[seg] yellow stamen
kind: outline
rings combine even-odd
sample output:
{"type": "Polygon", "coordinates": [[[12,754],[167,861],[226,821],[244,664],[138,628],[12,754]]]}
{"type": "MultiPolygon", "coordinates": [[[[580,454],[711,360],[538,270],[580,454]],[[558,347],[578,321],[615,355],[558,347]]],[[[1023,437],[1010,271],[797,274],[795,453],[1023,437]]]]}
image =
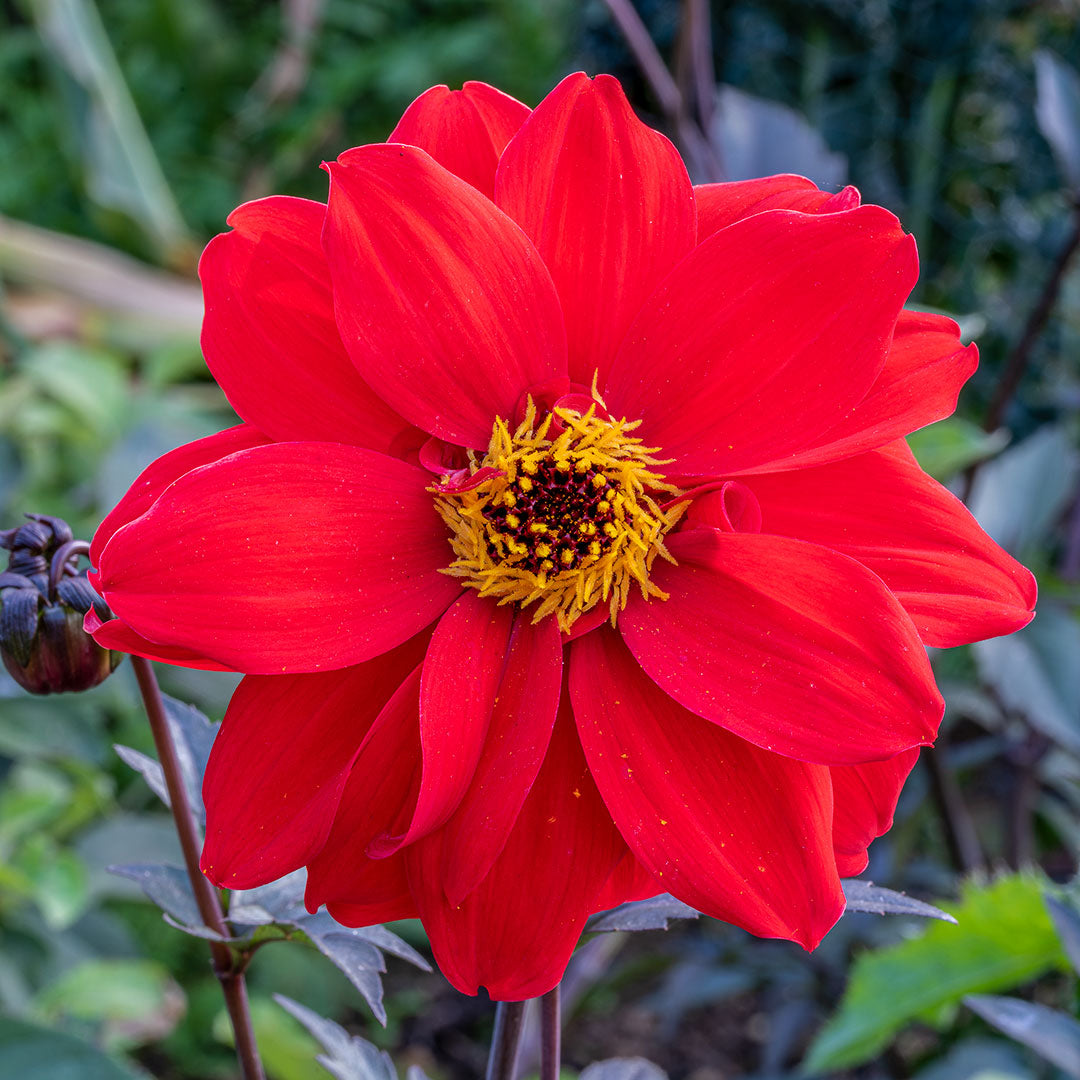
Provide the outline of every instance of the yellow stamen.
{"type": "Polygon", "coordinates": [[[454,560],[443,571],[498,602],[533,606],[533,622],[553,614],[564,632],[584,613],[602,602],[608,606],[613,625],[635,584],[645,598],[668,598],[648,577],[656,556],[674,562],[663,539],[687,508],[683,501],[665,512],[655,500],[680,494],[654,467],[666,464],[631,434],[641,421],[599,419],[593,405],[585,413],[560,408],[538,423],[536,408],[530,399],[524,420],[512,433],[504,420],[496,419],[486,455],[470,454],[470,472],[492,467],[499,473],[468,491],[449,494],[433,486],[438,511],[449,528],[454,560]],[[563,428],[556,436],[551,429],[556,416],[563,428]]]}

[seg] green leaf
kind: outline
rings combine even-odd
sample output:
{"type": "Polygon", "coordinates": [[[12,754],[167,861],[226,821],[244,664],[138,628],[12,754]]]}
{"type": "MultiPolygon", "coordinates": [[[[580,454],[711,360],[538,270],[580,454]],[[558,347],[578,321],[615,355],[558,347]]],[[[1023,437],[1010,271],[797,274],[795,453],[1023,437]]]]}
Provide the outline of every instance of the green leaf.
{"type": "Polygon", "coordinates": [[[92,0],[37,0],[31,7],[43,41],[70,80],[71,120],[80,137],[87,184],[91,197],[101,206],[120,211],[136,221],[165,258],[175,257],[190,244],[187,228],[139,116],[101,20],[92,0]]]}
{"type": "MultiPolygon", "coordinates": [[[[316,1060],[321,1047],[295,1018],[282,1016],[281,1010],[268,998],[253,997],[250,1006],[253,1027],[261,1058],[270,1080],[326,1080],[327,1074],[316,1060]]],[[[233,1033],[226,1013],[223,1009],[215,1018],[213,1027],[214,1035],[221,1041],[232,1045],[234,1041],[233,1033]]]]}
{"type": "Polygon", "coordinates": [[[1080,458],[1071,433],[1062,425],[1045,425],[1023,441],[1011,447],[979,470],[968,501],[971,511],[985,531],[998,543],[1012,553],[1019,555],[1034,551],[1046,542],[1051,530],[1073,496],[1080,471],[1080,458]]]}
{"type": "Polygon", "coordinates": [[[908,436],[909,445],[923,469],[938,480],[945,480],[971,465],[1001,451],[1009,440],[1009,433],[1004,429],[991,433],[986,432],[976,425],[959,417],[952,417],[921,429],[908,436]]]}
{"type": "Polygon", "coordinates": [[[1012,988],[1054,968],[1066,969],[1065,957],[1042,898],[1047,884],[1033,874],[1007,875],[990,884],[969,882],[964,886],[960,903],[941,905],[957,918],[958,926],[934,922],[922,936],[875,952],[866,952],[857,958],[840,1009],[824,1027],[810,1048],[804,1067],[809,1074],[843,1068],[866,1061],[880,1051],[905,1024],[915,1019],[932,1020],[940,1009],[957,1004],[967,994],[1012,988]]]}
{"type": "Polygon", "coordinates": [[[281,994],[275,994],[274,998],[281,1007],[304,1026],[320,1043],[325,1052],[315,1059],[338,1080],[398,1080],[397,1072],[389,1055],[366,1040],[349,1034],[340,1026],[281,994]]]}
{"type": "Polygon", "coordinates": [[[964,999],[967,1005],[988,1023],[1032,1049],[1076,1080],[1080,1080],[1080,1023],[1065,1014],[1042,1005],[1015,998],[989,995],[973,995],[964,999]]]}
{"type": "Polygon", "coordinates": [[[87,1043],[68,1034],[0,1015],[0,1059],[3,1077],[22,1077],[43,1080],[141,1080],[137,1074],[87,1043]]]}
{"type": "Polygon", "coordinates": [[[1048,601],[1040,605],[1039,617],[1016,634],[982,641],[973,646],[973,654],[981,677],[996,692],[1004,706],[1022,713],[1034,728],[1064,748],[1080,754],[1080,667],[1075,663],[1080,651],[1080,622],[1068,607],[1048,601]]]}
{"type": "Polygon", "coordinates": [[[153,961],[138,959],[88,961],[71,968],[38,994],[34,1002],[35,1011],[43,1018],[53,1020],[64,1018],[107,1025],[106,1040],[130,1044],[162,1037],[170,1031],[184,1011],[183,994],[163,966],[153,961]]]}
{"type": "Polygon", "coordinates": [[[69,927],[83,914],[89,903],[89,879],[85,864],[74,852],[60,847],[47,836],[38,835],[31,838],[19,855],[16,865],[31,883],[33,897],[49,928],[60,930],[69,927]]]}
{"type": "Polygon", "coordinates": [[[1069,186],[1075,189],[1080,188],[1080,74],[1054,54],[1045,49],[1035,53],[1035,65],[1037,96],[1036,105],[1036,118],[1040,129],[1050,145],[1063,176],[1069,186]]]}

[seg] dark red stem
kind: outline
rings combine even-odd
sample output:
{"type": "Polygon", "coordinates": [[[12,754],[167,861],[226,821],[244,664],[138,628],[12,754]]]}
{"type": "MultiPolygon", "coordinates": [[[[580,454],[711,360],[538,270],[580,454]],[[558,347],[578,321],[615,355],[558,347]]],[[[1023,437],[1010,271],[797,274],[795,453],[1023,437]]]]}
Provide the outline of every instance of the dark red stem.
{"type": "Polygon", "coordinates": [[[550,991],[540,998],[541,1017],[541,1039],[540,1080],[558,1080],[560,1074],[561,1054],[561,1024],[560,985],[558,984],[550,991]]]}
{"type": "Polygon", "coordinates": [[[492,1042],[485,1076],[485,1080],[514,1080],[516,1072],[518,1053],[524,1019],[526,1002],[498,1002],[497,1007],[492,1042]]]}
{"type": "MultiPolygon", "coordinates": [[[[199,866],[200,839],[198,826],[189,801],[170,732],[163,699],[151,663],[143,657],[132,656],[131,661],[145,706],[170,799],[171,808],[187,871],[200,914],[206,926],[224,939],[230,932],[224,918],[217,890],[202,873],[199,866]]],[[[214,972],[220,982],[235,1035],[236,1050],[244,1080],[263,1080],[265,1076],[258,1052],[250,1013],[244,976],[234,961],[232,952],[225,942],[211,940],[209,944],[214,972]]]]}

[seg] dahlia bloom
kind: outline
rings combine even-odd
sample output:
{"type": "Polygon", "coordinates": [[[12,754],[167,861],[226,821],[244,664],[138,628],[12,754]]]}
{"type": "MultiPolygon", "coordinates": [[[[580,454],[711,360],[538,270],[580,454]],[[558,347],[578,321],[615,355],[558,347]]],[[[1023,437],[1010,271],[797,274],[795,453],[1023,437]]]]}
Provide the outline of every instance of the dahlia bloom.
{"type": "Polygon", "coordinates": [[[432,88],[410,106],[387,143],[351,149],[329,165],[328,204],[275,196],[241,206],[202,256],[206,363],[244,423],[166,454],[139,477],[93,538],[94,582],[117,618],[87,620],[101,645],[183,665],[243,671],[206,770],[204,872],[222,887],[253,887],[307,865],[309,901],[349,925],[420,916],[442,970],[457,988],[509,1000],[541,994],[558,982],[589,913],[663,891],[756,934],[815,946],[843,911],[840,877],[865,868],[867,845],[889,827],[896,799],[921,746],[932,743],[944,709],[923,646],[950,646],[1019,629],[1031,618],[1035,583],[914,460],[902,436],[949,414],[978,357],[950,319],[903,309],[917,276],[916,246],[891,213],[791,176],[694,188],[673,145],[636,119],[615,79],[572,74],[533,110],[483,84],[432,88]]]}

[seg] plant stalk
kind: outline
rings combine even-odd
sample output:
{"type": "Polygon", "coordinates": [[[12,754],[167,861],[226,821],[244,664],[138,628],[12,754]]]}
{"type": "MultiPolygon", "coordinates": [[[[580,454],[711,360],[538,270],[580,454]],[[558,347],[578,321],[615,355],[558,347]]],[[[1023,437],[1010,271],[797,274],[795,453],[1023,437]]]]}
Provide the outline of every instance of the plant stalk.
{"type": "Polygon", "coordinates": [[[499,1002],[497,1006],[491,1048],[484,1080],[514,1080],[516,1071],[518,1054],[525,1012],[526,1002],[499,1002]]]}
{"type": "MultiPolygon", "coordinates": [[[[169,727],[163,699],[151,663],[145,658],[131,655],[131,661],[145,706],[170,799],[171,809],[188,874],[199,911],[205,925],[224,939],[230,936],[217,891],[199,868],[200,839],[198,826],[188,797],[169,727]]],[[[221,985],[235,1037],[235,1047],[244,1080],[264,1080],[265,1076],[257,1048],[248,1002],[245,978],[235,963],[230,947],[222,941],[209,940],[209,944],[214,972],[221,985]]]]}
{"type": "Polygon", "coordinates": [[[541,1041],[540,1080],[558,1080],[560,1074],[561,1058],[561,1017],[560,984],[556,984],[554,988],[540,998],[541,1018],[541,1041]]]}

